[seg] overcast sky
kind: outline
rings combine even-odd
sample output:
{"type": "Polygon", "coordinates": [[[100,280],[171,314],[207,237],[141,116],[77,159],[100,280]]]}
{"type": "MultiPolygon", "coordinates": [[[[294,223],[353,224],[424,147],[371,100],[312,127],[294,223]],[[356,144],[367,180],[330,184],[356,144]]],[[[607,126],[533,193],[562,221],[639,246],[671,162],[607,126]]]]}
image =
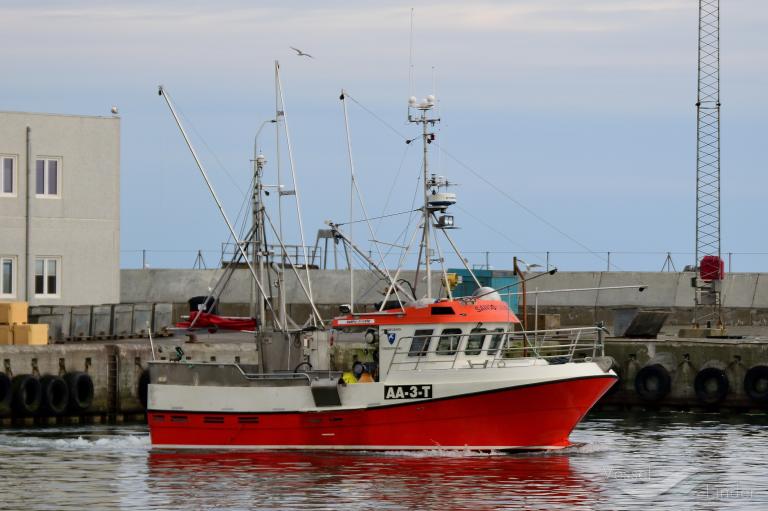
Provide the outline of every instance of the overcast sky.
{"type": "MultiPolygon", "coordinates": [[[[122,119],[121,238],[125,268],[139,264],[138,250],[149,249],[151,266],[192,266],[198,247],[211,265],[227,233],[164,102],[156,95],[157,84],[164,84],[178,105],[231,216],[236,217],[249,182],[254,133],[263,120],[274,117],[273,60],[280,61],[307,239],[313,240],[326,219],[349,219],[349,171],[339,90],[344,87],[367,109],[407,137],[418,133],[404,121],[409,85],[409,10],[414,7],[414,95],[436,93],[440,101],[440,147],[462,163],[433,148],[433,168],[459,183],[455,235],[473,263],[482,264],[487,249],[494,267],[509,268],[513,252],[534,263],[545,258],[527,252],[639,252],[694,251],[696,58],[698,1],[690,0],[538,0],[409,2],[98,1],[60,2],[0,0],[0,109],[102,115],[117,104],[122,119]],[[296,57],[288,46],[297,46],[317,58],[296,57]],[[499,190],[536,212],[534,216],[505,197],[499,190]]],[[[768,192],[764,90],[768,90],[768,4],[759,0],[730,0],[722,4],[722,251],[768,253],[764,231],[768,192]]],[[[370,215],[409,210],[419,168],[418,147],[410,146],[355,102],[349,108],[355,162],[370,215]]],[[[614,254],[611,259],[622,269],[660,270],[665,256],[614,254]]],[[[565,269],[599,269],[606,263],[593,255],[551,254],[552,262],[565,269]]],[[[267,181],[275,182],[274,132],[265,130],[260,137],[267,163],[267,181]]],[[[766,270],[768,256],[735,255],[734,270],[766,270]]],[[[394,240],[408,221],[404,216],[379,223],[378,239],[394,240]]],[[[678,269],[694,257],[675,255],[678,269]]],[[[371,236],[359,229],[355,235],[366,245],[371,236]]],[[[291,243],[298,241],[298,230],[288,230],[291,243]]]]}

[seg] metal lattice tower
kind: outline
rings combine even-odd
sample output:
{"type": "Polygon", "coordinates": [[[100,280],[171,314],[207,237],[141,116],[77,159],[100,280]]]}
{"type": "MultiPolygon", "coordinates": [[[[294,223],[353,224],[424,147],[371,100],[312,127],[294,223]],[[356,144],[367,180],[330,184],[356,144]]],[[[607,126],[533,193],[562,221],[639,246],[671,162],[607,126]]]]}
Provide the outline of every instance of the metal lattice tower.
{"type": "Polygon", "coordinates": [[[720,112],[719,75],[719,0],[699,0],[698,90],[697,101],[697,147],[696,244],[695,263],[698,267],[703,256],[712,255],[720,257],[720,112]]]}

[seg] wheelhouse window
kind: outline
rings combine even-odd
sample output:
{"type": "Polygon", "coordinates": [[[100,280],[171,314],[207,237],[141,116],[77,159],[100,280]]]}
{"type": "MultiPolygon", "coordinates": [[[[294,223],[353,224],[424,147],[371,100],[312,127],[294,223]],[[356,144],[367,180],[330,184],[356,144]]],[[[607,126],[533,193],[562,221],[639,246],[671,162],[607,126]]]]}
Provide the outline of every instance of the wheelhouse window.
{"type": "Polygon", "coordinates": [[[35,259],[35,295],[41,297],[58,297],[60,294],[60,275],[61,259],[57,257],[43,257],[35,259]]]}
{"type": "Polygon", "coordinates": [[[417,329],[412,340],[408,355],[409,357],[418,356],[425,356],[428,350],[433,330],[431,329],[417,329]]]}
{"type": "Polygon", "coordinates": [[[9,197],[16,196],[17,169],[16,158],[15,156],[7,155],[0,155],[0,197],[9,197]]]}
{"type": "Polygon", "coordinates": [[[482,328],[474,328],[470,333],[465,352],[467,356],[475,356],[480,354],[482,350],[483,342],[487,334],[487,330],[482,328]]]}
{"type": "Polygon", "coordinates": [[[461,337],[462,330],[459,328],[448,328],[443,330],[437,345],[436,354],[439,355],[454,355],[458,349],[458,347],[461,337]]]}
{"type": "Polygon", "coordinates": [[[0,256],[0,297],[5,298],[15,298],[16,292],[16,258],[11,256],[0,256]]]}
{"type": "Polygon", "coordinates": [[[502,343],[505,336],[503,328],[498,328],[494,330],[495,333],[491,336],[491,340],[488,347],[487,355],[496,355],[497,352],[502,343]]]}
{"type": "Polygon", "coordinates": [[[57,198],[61,196],[61,158],[36,159],[36,197],[41,198],[57,198]]]}

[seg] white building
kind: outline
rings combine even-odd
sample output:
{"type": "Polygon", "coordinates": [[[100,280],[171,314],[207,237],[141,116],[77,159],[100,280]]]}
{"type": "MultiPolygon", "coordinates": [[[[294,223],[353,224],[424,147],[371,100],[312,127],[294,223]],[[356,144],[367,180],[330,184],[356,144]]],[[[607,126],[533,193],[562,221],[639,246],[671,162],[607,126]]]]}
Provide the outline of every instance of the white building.
{"type": "Polygon", "coordinates": [[[88,305],[119,302],[119,181],[120,121],[118,117],[98,117],[9,112],[0,112],[0,300],[27,300],[33,305],[88,305]]]}

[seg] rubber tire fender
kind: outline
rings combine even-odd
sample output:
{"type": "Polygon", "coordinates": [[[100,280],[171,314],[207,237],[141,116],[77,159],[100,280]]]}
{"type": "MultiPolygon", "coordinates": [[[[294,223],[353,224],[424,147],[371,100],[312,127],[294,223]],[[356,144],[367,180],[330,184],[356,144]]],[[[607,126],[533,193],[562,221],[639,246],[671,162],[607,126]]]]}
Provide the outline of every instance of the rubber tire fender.
{"type": "Polygon", "coordinates": [[[0,414],[7,414],[11,410],[12,394],[12,386],[11,379],[4,373],[0,373],[0,414]]]}
{"type": "Polygon", "coordinates": [[[702,404],[711,405],[717,404],[724,400],[728,393],[730,388],[729,382],[726,373],[721,369],[714,367],[709,367],[701,370],[696,374],[694,381],[694,388],[697,398],[702,404]],[[711,380],[717,381],[717,388],[713,394],[707,388],[707,382],[711,380]]]}
{"type": "Polygon", "coordinates": [[[21,415],[32,415],[38,412],[42,399],[42,393],[40,381],[37,377],[29,374],[22,374],[14,377],[12,381],[12,408],[15,413],[21,415]]]}
{"type": "Polygon", "coordinates": [[[59,376],[53,375],[45,375],[40,379],[42,400],[40,409],[41,415],[52,416],[62,415],[67,409],[69,402],[69,387],[64,379],[59,376]]]}
{"type": "Polygon", "coordinates": [[[144,410],[147,410],[148,400],[148,386],[150,382],[150,374],[148,368],[142,371],[139,377],[137,387],[137,392],[139,400],[144,410]]]}
{"type": "Polygon", "coordinates": [[[87,410],[92,404],[94,397],[94,385],[91,376],[83,372],[72,372],[66,374],[64,378],[69,388],[69,410],[73,412],[79,412],[87,410]]]}
{"type": "Polygon", "coordinates": [[[754,401],[763,404],[768,403],[768,385],[764,385],[763,389],[758,389],[759,382],[762,380],[768,380],[768,366],[764,365],[758,365],[749,369],[746,373],[744,379],[744,389],[749,398],[754,401]]]}
{"type": "Polygon", "coordinates": [[[642,367],[638,372],[635,379],[635,389],[640,398],[645,401],[653,402],[661,400],[668,395],[671,389],[671,378],[669,373],[663,365],[659,364],[653,364],[642,367]],[[656,378],[658,385],[655,389],[649,387],[648,383],[652,378],[656,378]]]}

